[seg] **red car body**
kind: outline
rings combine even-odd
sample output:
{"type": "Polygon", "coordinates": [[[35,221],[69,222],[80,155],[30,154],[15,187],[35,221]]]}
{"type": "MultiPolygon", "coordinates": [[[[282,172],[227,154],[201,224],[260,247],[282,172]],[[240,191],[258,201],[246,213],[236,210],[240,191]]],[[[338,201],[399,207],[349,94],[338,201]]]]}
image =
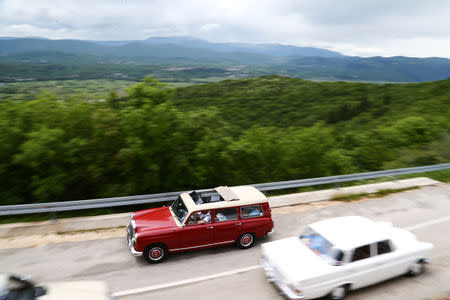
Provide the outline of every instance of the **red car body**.
{"type": "Polygon", "coordinates": [[[273,231],[273,221],[271,217],[271,211],[267,198],[260,192],[251,186],[242,186],[238,187],[220,187],[212,191],[199,193],[193,192],[189,194],[183,192],[171,207],[163,207],[134,212],[127,229],[128,233],[127,238],[131,253],[136,256],[143,256],[151,263],[159,262],[165,259],[167,253],[206,248],[235,243],[242,248],[250,248],[253,244],[255,238],[260,238],[273,231]],[[210,215],[206,222],[195,221],[200,212],[210,215]],[[216,201],[212,201],[214,196],[218,197],[216,201]]]}

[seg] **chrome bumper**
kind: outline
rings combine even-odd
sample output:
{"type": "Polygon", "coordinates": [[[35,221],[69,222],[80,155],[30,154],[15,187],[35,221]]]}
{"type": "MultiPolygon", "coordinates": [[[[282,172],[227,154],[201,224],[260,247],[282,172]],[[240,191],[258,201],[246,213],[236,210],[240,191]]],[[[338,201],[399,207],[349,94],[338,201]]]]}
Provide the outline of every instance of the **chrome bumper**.
{"type": "Polygon", "coordinates": [[[277,273],[275,269],[270,265],[266,259],[262,258],[261,258],[259,262],[263,269],[266,274],[267,278],[269,282],[274,284],[280,291],[283,294],[287,297],[291,299],[304,299],[304,296],[302,296],[298,295],[291,290],[285,283],[283,283],[280,277],[277,273]]]}
{"type": "Polygon", "coordinates": [[[133,256],[142,256],[143,252],[139,252],[134,249],[133,239],[136,233],[135,234],[134,226],[134,222],[133,219],[127,227],[127,243],[130,251],[133,256]]]}
{"type": "Polygon", "coordinates": [[[130,251],[133,256],[142,256],[143,254],[143,252],[139,252],[135,250],[133,244],[130,243],[130,242],[128,243],[129,249],[130,251]]]}

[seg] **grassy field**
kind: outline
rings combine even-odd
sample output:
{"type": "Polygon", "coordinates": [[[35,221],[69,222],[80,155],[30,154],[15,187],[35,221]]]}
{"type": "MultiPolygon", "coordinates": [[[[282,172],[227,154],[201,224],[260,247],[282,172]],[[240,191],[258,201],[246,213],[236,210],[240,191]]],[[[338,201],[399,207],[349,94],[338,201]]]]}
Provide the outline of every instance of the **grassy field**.
{"type": "MultiPolygon", "coordinates": [[[[102,79],[92,79],[88,80],[70,80],[48,81],[37,81],[10,83],[0,83],[0,101],[7,99],[21,101],[27,101],[36,99],[36,97],[44,93],[49,93],[61,98],[66,99],[76,96],[86,100],[94,100],[105,99],[110,92],[114,91],[120,96],[124,95],[127,88],[135,84],[135,81],[102,79]]],[[[205,78],[194,78],[185,82],[178,79],[165,78],[162,82],[166,83],[171,87],[175,88],[207,83],[217,82],[231,78],[224,77],[207,77],[205,78]]]]}
{"type": "Polygon", "coordinates": [[[87,100],[93,100],[104,99],[112,91],[114,91],[120,95],[124,95],[127,88],[137,83],[133,81],[99,79],[97,80],[75,80],[53,81],[40,81],[13,83],[0,83],[0,100],[8,99],[21,101],[34,100],[37,95],[44,93],[50,93],[62,98],[67,99],[74,96],[80,97],[87,100]]]}

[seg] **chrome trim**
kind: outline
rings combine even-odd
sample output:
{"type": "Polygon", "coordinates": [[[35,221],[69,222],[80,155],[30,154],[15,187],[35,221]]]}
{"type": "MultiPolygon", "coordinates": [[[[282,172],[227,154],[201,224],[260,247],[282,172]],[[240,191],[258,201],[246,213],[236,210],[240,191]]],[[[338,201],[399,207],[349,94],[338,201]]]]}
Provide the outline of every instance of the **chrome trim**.
{"type": "Polygon", "coordinates": [[[199,248],[209,246],[218,245],[230,243],[234,243],[235,242],[234,240],[232,241],[219,242],[217,243],[207,244],[196,246],[182,248],[170,249],[168,250],[169,252],[178,251],[184,250],[191,249],[199,248]]]}
{"type": "Polygon", "coordinates": [[[129,243],[128,242],[129,249],[132,255],[135,256],[142,256],[143,254],[143,252],[139,252],[135,250],[133,245],[129,243]]]}
{"type": "Polygon", "coordinates": [[[129,224],[127,227],[127,243],[130,251],[133,256],[142,256],[143,252],[139,252],[135,250],[134,245],[136,242],[138,235],[136,232],[136,225],[133,214],[132,213],[131,218],[129,224]]]}

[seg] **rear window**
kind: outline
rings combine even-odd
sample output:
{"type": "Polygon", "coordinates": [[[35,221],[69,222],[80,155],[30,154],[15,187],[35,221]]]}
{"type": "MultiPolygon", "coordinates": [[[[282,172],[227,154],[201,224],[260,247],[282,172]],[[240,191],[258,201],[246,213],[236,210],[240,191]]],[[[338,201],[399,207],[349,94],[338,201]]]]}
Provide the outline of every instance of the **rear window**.
{"type": "Polygon", "coordinates": [[[263,210],[261,206],[259,205],[255,205],[251,206],[241,207],[241,217],[244,218],[250,218],[263,216],[263,210]]]}
{"type": "Polygon", "coordinates": [[[377,254],[380,255],[387,253],[393,252],[392,251],[390,244],[388,240],[386,240],[377,243],[377,254]]]}

